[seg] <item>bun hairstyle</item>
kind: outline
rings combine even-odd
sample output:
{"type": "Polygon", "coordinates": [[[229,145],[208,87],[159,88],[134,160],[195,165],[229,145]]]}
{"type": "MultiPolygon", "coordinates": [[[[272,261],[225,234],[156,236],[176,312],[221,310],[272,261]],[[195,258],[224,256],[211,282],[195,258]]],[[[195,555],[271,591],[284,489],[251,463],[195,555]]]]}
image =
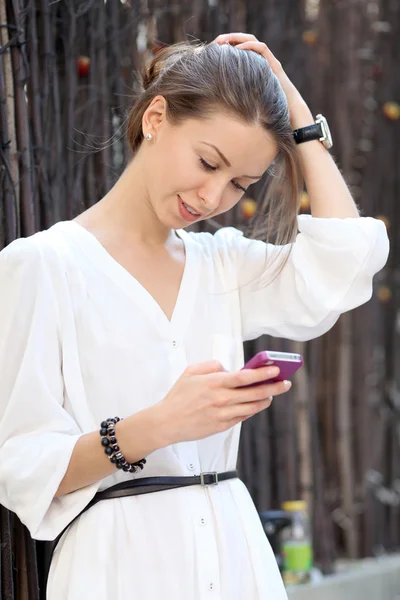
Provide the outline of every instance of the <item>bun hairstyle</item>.
{"type": "Polygon", "coordinates": [[[284,245],[293,242],[297,232],[297,217],[300,195],[303,183],[291,126],[286,97],[278,80],[265,59],[255,52],[239,50],[230,45],[191,43],[185,42],[166,47],[159,51],[141,73],[138,96],[128,115],[127,128],[127,141],[134,155],[143,141],[142,122],[143,114],[155,96],[162,95],[167,102],[167,117],[172,124],[177,124],[188,118],[202,119],[217,111],[223,111],[247,124],[263,126],[274,138],[278,147],[278,154],[273,167],[273,172],[269,171],[266,178],[266,196],[260,207],[260,213],[255,225],[255,237],[273,232],[275,245],[284,245]]]}

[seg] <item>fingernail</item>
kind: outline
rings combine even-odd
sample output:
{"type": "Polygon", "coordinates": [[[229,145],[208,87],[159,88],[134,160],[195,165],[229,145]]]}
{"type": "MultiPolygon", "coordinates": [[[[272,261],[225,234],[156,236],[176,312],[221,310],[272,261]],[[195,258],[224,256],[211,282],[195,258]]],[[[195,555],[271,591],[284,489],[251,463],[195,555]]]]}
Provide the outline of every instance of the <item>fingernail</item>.
{"type": "Polygon", "coordinates": [[[282,383],[284,383],[284,386],[286,390],[289,390],[291,387],[292,383],[290,381],[286,380],[282,383]]]}

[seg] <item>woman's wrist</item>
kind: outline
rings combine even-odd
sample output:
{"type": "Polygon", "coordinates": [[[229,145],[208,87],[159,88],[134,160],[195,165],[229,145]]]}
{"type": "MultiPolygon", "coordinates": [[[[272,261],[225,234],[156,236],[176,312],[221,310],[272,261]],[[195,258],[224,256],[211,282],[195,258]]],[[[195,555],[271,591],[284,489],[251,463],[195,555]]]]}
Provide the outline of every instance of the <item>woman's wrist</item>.
{"type": "Polygon", "coordinates": [[[115,427],[118,443],[125,458],[128,462],[133,463],[145,458],[153,452],[169,445],[166,428],[156,404],[148,408],[142,410],[118,422],[115,427]]]}

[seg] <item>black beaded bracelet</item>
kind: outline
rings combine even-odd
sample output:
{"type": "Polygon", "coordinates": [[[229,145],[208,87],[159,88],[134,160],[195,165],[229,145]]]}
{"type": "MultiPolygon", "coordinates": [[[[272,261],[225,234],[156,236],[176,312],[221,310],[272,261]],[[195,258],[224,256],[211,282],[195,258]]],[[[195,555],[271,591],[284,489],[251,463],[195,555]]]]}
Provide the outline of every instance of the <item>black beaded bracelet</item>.
{"type": "Polygon", "coordinates": [[[100,427],[101,444],[104,448],[105,453],[113,464],[119,469],[121,469],[126,472],[135,473],[144,468],[144,464],[148,461],[144,458],[134,463],[128,463],[120,450],[115,433],[114,425],[122,419],[118,416],[113,418],[109,418],[101,422],[100,427]]]}

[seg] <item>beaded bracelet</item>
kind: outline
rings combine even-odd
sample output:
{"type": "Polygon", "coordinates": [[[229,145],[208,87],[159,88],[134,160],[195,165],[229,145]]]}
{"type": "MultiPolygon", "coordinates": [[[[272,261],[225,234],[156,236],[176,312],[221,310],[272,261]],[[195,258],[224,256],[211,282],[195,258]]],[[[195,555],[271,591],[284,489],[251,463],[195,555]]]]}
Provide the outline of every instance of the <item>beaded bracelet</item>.
{"type": "Polygon", "coordinates": [[[135,473],[138,471],[143,469],[145,463],[148,461],[144,458],[134,463],[128,463],[119,448],[114,428],[116,423],[123,419],[119,417],[115,417],[113,418],[109,418],[101,422],[100,429],[101,443],[104,448],[105,453],[113,464],[119,469],[121,469],[126,472],[135,473]]]}

